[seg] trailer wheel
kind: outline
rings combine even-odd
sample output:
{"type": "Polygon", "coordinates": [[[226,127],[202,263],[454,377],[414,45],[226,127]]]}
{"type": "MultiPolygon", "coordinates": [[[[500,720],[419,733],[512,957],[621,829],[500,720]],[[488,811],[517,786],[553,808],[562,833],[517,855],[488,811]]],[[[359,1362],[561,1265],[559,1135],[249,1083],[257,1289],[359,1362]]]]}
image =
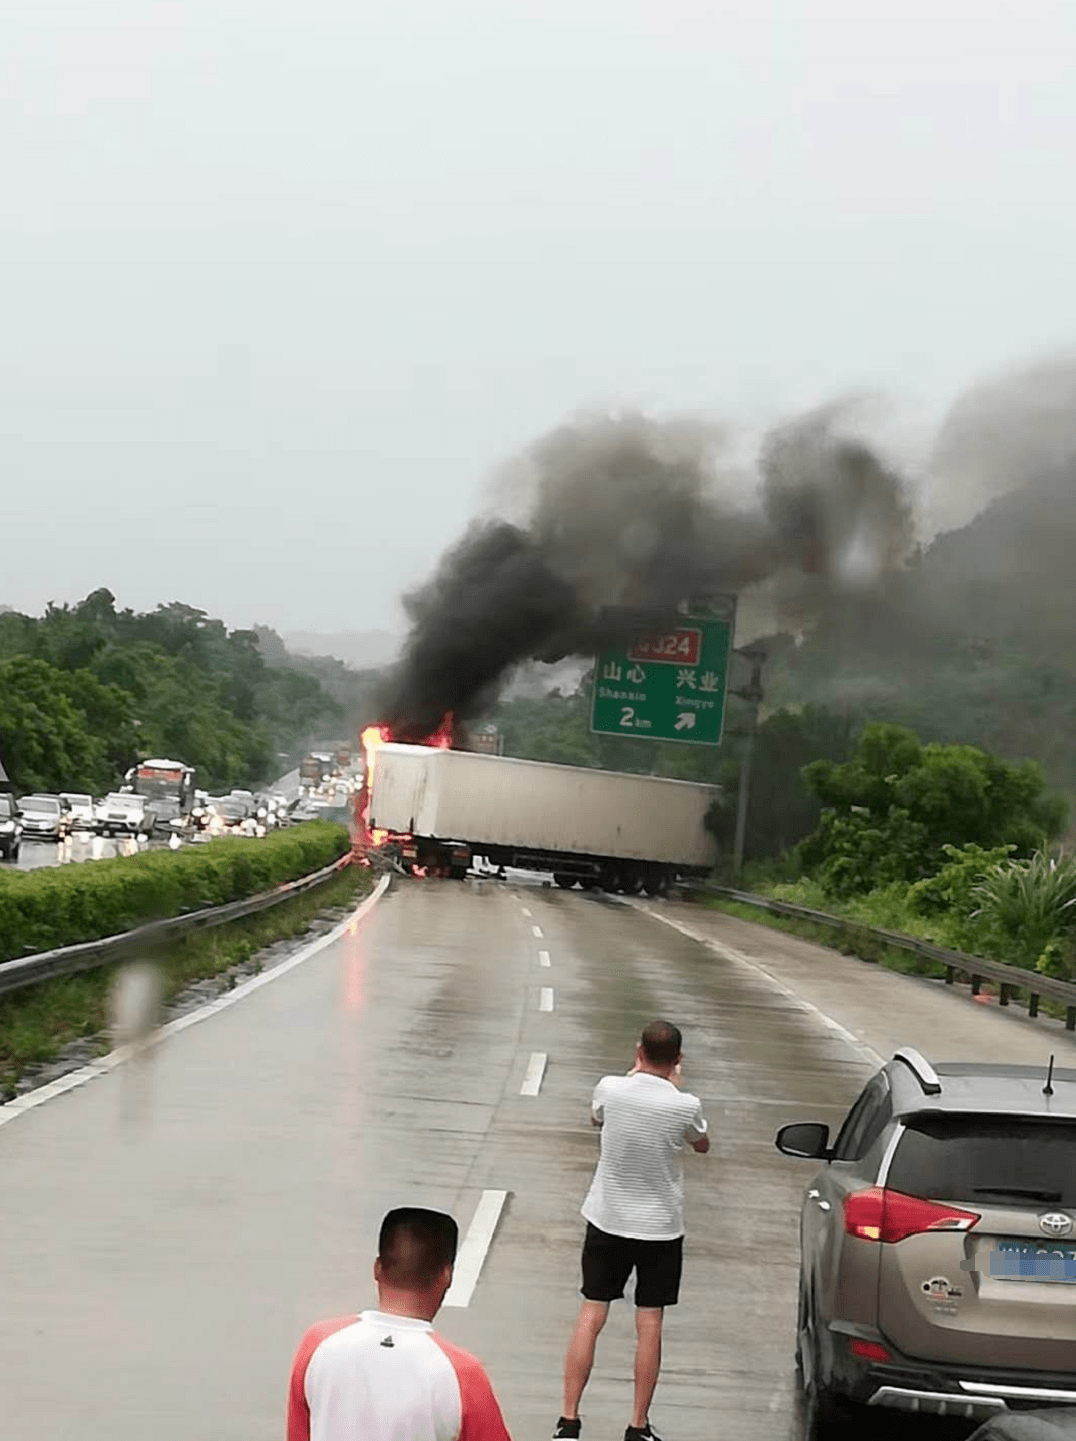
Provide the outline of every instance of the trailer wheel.
{"type": "Polygon", "coordinates": [[[571,889],[575,884],[576,878],[572,875],[564,873],[554,873],[554,880],[557,886],[564,889],[571,889]]]}
{"type": "Polygon", "coordinates": [[[593,891],[598,884],[596,878],[592,877],[586,877],[581,879],[579,883],[582,889],[587,892],[593,891]]]}
{"type": "Polygon", "coordinates": [[[634,868],[626,867],[618,874],[618,888],[623,894],[633,895],[637,894],[642,890],[643,884],[642,878],[634,868]]]}
{"type": "Polygon", "coordinates": [[[657,897],[667,892],[668,882],[665,872],[660,868],[649,869],[644,878],[643,884],[647,895],[653,897],[657,897]]]}

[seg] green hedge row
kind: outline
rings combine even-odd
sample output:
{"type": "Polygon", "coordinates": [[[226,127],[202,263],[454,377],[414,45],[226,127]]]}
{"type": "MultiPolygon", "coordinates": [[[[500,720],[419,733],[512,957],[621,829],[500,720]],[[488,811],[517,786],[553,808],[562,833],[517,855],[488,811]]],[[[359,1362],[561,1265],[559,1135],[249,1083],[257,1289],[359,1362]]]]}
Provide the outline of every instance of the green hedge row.
{"type": "Polygon", "coordinates": [[[0,961],[124,932],[144,923],[239,900],[319,870],[350,850],[350,836],[345,826],[315,820],[256,839],[223,837],[176,851],[164,850],[22,872],[0,871],[0,961]]]}

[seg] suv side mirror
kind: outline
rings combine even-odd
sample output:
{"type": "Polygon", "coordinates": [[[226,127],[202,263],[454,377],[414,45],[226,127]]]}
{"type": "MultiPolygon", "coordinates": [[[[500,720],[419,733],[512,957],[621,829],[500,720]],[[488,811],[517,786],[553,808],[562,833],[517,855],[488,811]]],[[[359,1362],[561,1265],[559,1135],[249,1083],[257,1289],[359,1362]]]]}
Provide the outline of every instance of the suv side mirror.
{"type": "Polygon", "coordinates": [[[778,1131],[775,1142],[777,1149],[786,1155],[803,1159],[830,1159],[829,1140],[829,1126],[822,1123],[794,1123],[783,1127],[778,1131]]]}

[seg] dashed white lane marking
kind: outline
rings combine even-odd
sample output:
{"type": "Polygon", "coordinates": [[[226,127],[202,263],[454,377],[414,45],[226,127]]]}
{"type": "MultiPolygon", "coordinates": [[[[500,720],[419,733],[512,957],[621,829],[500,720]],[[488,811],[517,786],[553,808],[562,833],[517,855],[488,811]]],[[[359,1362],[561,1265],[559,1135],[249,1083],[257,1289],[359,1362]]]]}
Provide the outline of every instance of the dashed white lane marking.
{"type": "Polygon", "coordinates": [[[542,967],[548,968],[551,964],[550,953],[546,950],[539,950],[539,962],[542,967]]]}
{"type": "Polygon", "coordinates": [[[0,1127],[26,1112],[113,1070],[137,1054],[233,1005],[254,991],[284,975],[309,959],[350,930],[370,911],[388,887],[391,877],[385,874],[374,890],[351,915],[329,932],[313,941],[277,966],[263,972],[236,986],[232,991],[160,1028],[141,1046],[122,1046],[88,1065],[29,1092],[0,1107],[0,1127]]]}
{"type": "Polygon", "coordinates": [[[536,925],[532,925],[532,932],[535,938],[541,939],[543,937],[543,933],[540,927],[536,925]]]}
{"type": "Polygon", "coordinates": [[[535,1096],[539,1094],[548,1058],[546,1053],[532,1053],[528,1065],[524,1079],[520,1089],[520,1095],[535,1096]]]}
{"type": "Polygon", "coordinates": [[[530,918],[532,914],[531,910],[526,907],[522,907],[522,913],[525,917],[530,918]]]}
{"type": "Polygon", "coordinates": [[[554,1008],[554,989],[550,987],[543,987],[541,990],[539,1004],[539,1010],[543,1012],[551,1012],[554,1008]]]}
{"type": "Polygon", "coordinates": [[[839,1037],[864,1060],[874,1067],[881,1067],[886,1062],[883,1056],[849,1030],[776,977],[762,965],[703,932],[640,902],[617,896],[622,903],[630,905],[706,947],[729,962],[749,968],[766,979],[772,987],[839,1037]]]}
{"type": "Polygon", "coordinates": [[[470,1225],[458,1252],[452,1283],[442,1305],[456,1307],[466,1307],[470,1302],[495,1233],[508,1193],[502,1190],[485,1190],[480,1198],[470,1225]]]}

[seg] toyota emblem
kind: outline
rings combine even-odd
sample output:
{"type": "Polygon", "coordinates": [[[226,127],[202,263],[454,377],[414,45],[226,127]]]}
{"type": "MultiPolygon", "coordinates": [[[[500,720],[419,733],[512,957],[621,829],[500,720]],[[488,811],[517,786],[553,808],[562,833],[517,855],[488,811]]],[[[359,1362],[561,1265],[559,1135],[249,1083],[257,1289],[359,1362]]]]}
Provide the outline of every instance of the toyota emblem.
{"type": "Polygon", "coordinates": [[[1043,1214],[1037,1219],[1041,1232],[1055,1239],[1066,1236],[1072,1232],[1074,1225],[1072,1218],[1066,1214],[1058,1212],[1043,1214]]]}

